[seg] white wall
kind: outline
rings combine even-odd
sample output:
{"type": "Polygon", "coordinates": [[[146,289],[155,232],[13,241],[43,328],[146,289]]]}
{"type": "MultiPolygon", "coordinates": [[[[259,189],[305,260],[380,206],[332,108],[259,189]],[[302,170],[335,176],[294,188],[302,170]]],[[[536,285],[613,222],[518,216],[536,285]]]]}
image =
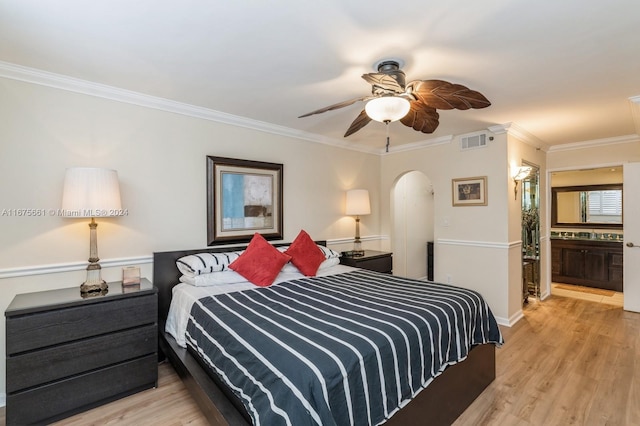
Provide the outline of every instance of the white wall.
{"type": "Polygon", "coordinates": [[[508,274],[509,245],[508,234],[508,197],[513,191],[508,185],[507,134],[494,135],[486,130],[487,136],[495,136],[485,148],[461,151],[459,147],[459,137],[455,137],[452,141],[415,150],[391,153],[382,157],[381,186],[381,234],[390,234],[392,225],[390,210],[392,188],[398,178],[409,171],[419,171],[430,178],[434,190],[434,200],[435,280],[477,290],[486,298],[492,310],[501,322],[508,323],[510,315],[508,296],[509,279],[508,274]],[[487,206],[452,207],[452,178],[487,176],[487,206]]]}
{"type": "MultiPolygon", "coordinates": [[[[369,189],[373,206],[379,203],[380,161],[379,156],[192,117],[18,81],[0,78],[0,209],[60,209],[65,168],[76,166],[113,167],[119,174],[123,206],[129,213],[126,217],[98,220],[98,248],[106,281],[119,280],[122,265],[140,265],[144,276],[151,278],[150,256],[153,252],[206,246],[206,155],[212,155],[279,163],[284,163],[284,239],[290,241],[304,228],[314,238],[344,242],[353,239],[353,218],[344,215],[344,190],[357,187],[369,189]]],[[[79,286],[84,281],[89,242],[88,219],[69,219],[48,215],[37,217],[12,216],[5,214],[0,217],[0,308],[3,312],[16,294],[56,288],[79,286]]],[[[362,218],[361,231],[367,248],[380,249],[380,242],[366,237],[379,235],[379,209],[362,218]]],[[[4,315],[0,325],[0,353],[5,354],[4,315]]],[[[4,393],[5,362],[0,362],[0,393],[4,393]]],[[[348,249],[350,244],[346,243],[333,248],[348,249]]]]}
{"type": "Polygon", "coordinates": [[[426,262],[426,241],[433,241],[434,231],[434,200],[431,182],[427,176],[420,172],[412,171],[401,176],[393,187],[392,193],[391,220],[393,224],[392,239],[393,263],[394,275],[398,275],[413,278],[426,278],[427,273],[426,262]]]}

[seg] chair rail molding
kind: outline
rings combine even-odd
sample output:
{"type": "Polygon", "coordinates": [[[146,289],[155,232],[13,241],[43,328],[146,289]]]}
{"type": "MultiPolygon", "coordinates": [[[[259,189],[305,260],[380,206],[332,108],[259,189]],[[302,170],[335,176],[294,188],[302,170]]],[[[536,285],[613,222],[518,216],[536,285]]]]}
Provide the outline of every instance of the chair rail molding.
{"type": "MultiPolygon", "coordinates": [[[[25,266],[21,267],[0,269],[0,279],[49,274],[85,270],[87,266],[87,261],[75,262],[40,265],[25,266]]],[[[109,268],[145,264],[149,264],[153,262],[153,255],[143,256],[101,260],[100,261],[102,268],[109,268]]]]}

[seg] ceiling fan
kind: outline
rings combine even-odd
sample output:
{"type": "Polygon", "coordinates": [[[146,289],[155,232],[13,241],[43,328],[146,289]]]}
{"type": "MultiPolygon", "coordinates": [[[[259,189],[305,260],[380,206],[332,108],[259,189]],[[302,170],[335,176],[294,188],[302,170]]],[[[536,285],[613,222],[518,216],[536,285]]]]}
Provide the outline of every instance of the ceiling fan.
{"type": "Polygon", "coordinates": [[[400,68],[399,60],[383,60],[377,64],[378,73],[363,74],[362,78],[372,85],[372,94],[331,105],[300,116],[300,118],[322,113],[348,106],[360,101],[367,101],[365,108],[352,123],[343,137],[347,137],[366,126],[372,119],[378,121],[386,123],[399,120],[404,125],[425,133],[433,133],[439,125],[439,115],[437,109],[447,110],[452,109],[466,110],[472,108],[477,109],[487,107],[491,104],[484,95],[459,84],[455,84],[440,80],[415,80],[405,84],[405,74],[400,68]]]}

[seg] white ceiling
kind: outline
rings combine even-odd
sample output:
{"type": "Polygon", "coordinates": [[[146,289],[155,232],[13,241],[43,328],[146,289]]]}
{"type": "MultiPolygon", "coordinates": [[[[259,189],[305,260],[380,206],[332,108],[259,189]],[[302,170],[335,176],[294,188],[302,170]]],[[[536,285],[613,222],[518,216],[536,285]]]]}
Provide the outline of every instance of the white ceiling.
{"type": "MultiPolygon", "coordinates": [[[[338,141],[364,106],[360,104],[301,119],[297,116],[328,105],[370,93],[370,86],[359,76],[374,71],[373,64],[384,58],[401,58],[408,81],[416,79],[441,79],[465,85],[484,94],[493,104],[487,109],[440,111],[440,127],[432,134],[422,134],[395,122],[390,125],[391,145],[395,146],[477,131],[512,122],[547,145],[625,138],[640,133],[634,122],[640,91],[640,2],[636,0],[486,0],[406,0],[401,2],[341,0],[304,1],[118,0],[0,0],[0,61],[147,94],[313,134],[338,141]]],[[[371,148],[383,147],[386,136],[384,124],[373,122],[345,140],[371,148]]]]}

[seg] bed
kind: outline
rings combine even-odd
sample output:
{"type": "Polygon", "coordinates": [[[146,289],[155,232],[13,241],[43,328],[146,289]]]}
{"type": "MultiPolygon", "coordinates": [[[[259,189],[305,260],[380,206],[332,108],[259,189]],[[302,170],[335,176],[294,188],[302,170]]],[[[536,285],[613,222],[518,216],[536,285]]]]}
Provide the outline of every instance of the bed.
{"type": "MultiPolygon", "coordinates": [[[[194,353],[198,352],[199,344],[191,345],[191,349],[182,347],[173,336],[165,331],[173,294],[173,288],[179,283],[181,273],[176,266],[177,260],[191,254],[200,253],[219,253],[242,249],[244,247],[224,247],[154,253],[154,282],[159,291],[160,350],[172,364],[206,417],[212,425],[252,425],[252,418],[238,396],[238,389],[234,393],[220,377],[225,374],[212,374],[210,365],[194,353]]],[[[503,342],[496,325],[492,324],[495,328],[491,341],[473,346],[464,356],[465,360],[448,366],[442,371],[437,371],[433,380],[422,390],[411,388],[412,395],[408,404],[406,398],[399,400],[401,408],[397,411],[392,407],[384,414],[391,417],[383,424],[392,425],[423,424],[426,418],[431,425],[451,424],[495,378],[495,347],[503,342]]],[[[334,278],[321,277],[313,278],[300,277],[293,280],[287,280],[271,287],[270,292],[277,291],[298,292],[302,288],[308,288],[312,291],[328,284],[342,285],[333,283],[334,278]]],[[[340,275],[351,279],[379,281],[385,286],[384,280],[397,278],[367,271],[352,271],[340,275]]],[[[237,294],[231,297],[226,296],[206,298],[219,303],[224,299],[234,304],[237,294]]],[[[361,416],[350,411],[351,416],[361,420],[361,416]]],[[[425,283],[413,280],[407,285],[425,283]]],[[[213,310],[227,309],[218,306],[213,310]]],[[[192,333],[195,326],[190,324],[192,333]]],[[[274,244],[281,247],[286,244],[274,244]]],[[[493,324],[495,319],[490,315],[493,324]]]]}

